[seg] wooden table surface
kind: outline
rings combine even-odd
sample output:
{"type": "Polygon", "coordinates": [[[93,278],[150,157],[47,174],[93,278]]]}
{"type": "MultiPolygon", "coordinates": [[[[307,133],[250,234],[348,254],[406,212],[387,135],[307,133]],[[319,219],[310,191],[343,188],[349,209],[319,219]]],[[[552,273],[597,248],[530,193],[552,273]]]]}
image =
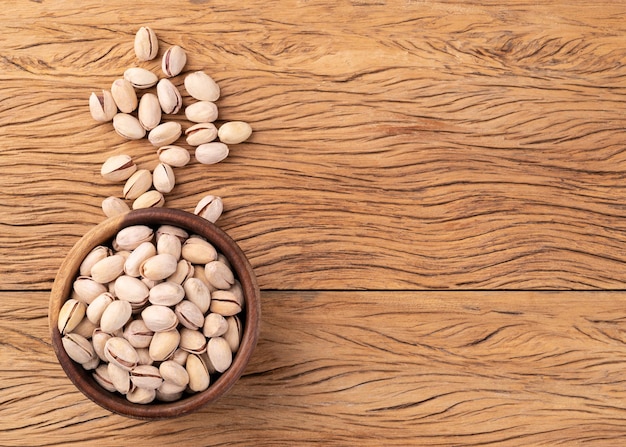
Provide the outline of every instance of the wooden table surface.
{"type": "Polygon", "coordinates": [[[0,272],[0,446],[346,445],[453,446],[623,445],[626,434],[626,1],[432,1],[428,0],[280,1],[33,1],[3,2],[0,23],[0,272]],[[144,24],[154,28],[163,48],[177,43],[188,52],[185,73],[204,69],[221,85],[220,120],[245,120],[255,129],[251,140],[231,148],[230,157],[215,166],[192,164],[176,170],[177,186],[166,198],[166,206],[191,211],[205,193],[222,196],[226,208],[218,223],[247,253],[262,291],[262,327],[259,343],[245,374],[227,396],[201,411],[175,420],[148,422],[113,415],[85,398],[65,376],[51,348],[47,319],[48,295],[62,258],[82,234],[104,219],[100,206],[103,197],[121,194],[121,185],[107,183],[98,172],[109,155],[127,153],[148,170],[157,164],[155,149],[146,141],[126,141],[89,116],[89,93],[108,87],[128,67],[140,65],[157,71],[158,61],[139,64],[132,51],[135,31],[144,24]]]}

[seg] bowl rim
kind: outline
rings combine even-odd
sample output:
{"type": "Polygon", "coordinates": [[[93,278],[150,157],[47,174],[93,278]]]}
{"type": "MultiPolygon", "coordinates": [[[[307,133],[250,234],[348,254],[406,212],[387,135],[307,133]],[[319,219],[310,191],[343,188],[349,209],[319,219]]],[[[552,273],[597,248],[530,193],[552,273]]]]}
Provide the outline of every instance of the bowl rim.
{"type": "Polygon", "coordinates": [[[107,410],[125,416],[140,419],[162,419],[176,417],[192,412],[217,399],[230,390],[244,372],[258,340],[260,329],[261,309],[260,292],[254,272],[247,258],[237,243],[224,231],[206,219],[182,210],[166,208],[149,208],[130,211],[121,215],[108,218],[90,229],[77,241],[67,254],[57,271],[50,295],[48,320],[52,344],[58,360],[67,376],[86,397],[107,410]],[[98,385],[92,377],[92,371],[87,371],[70,359],[63,347],[57,324],[60,308],[70,295],[74,279],[78,276],[80,264],[89,251],[96,246],[108,243],[117,232],[123,228],[134,225],[147,225],[155,228],[161,225],[172,225],[182,227],[191,234],[198,234],[208,239],[229,261],[241,284],[244,293],[245,307],[242,313],[243,333],[239,348],[229,369],[222,374],[204,391],[190,395],[174,402],[160,402],[156,404],[137,404],[130,402],[120,395],[105,390],[98,385]]]}

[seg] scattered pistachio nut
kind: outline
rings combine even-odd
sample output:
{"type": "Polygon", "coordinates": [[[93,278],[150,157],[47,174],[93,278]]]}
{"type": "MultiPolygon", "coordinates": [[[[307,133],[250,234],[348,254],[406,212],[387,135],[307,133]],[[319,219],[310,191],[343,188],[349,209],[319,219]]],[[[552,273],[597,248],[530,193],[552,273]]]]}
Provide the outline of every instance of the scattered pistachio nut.
{"type": "Polygon", "coordinates": [[[159,125],[161,121],[161,107],[157,96],[152,93],[146,93],[140,98],[138,109],[138,117],[139,121],[146,131],[150,131],[159,125]]]}
{"type": "Polygon", "coordinates": [[[212,123],[199,123],[190,127],[185,130],[186,140],[187,144],[191,146],[198,146],[205,143],[209,143],[214,140],[217,136],[218,132],[216,126],[212,123]]]}
{"type": "Polygon", "coordinates": [[[109,196],[103,200],[102,205],[102,209],[105,216],[110,217],[114,217],[125,213],[131,210],[127,203],[123,200],[117,197],[109,196]]]}
{"type": "Polygon", "coordinates": [[[181,136],[182,132],[182,128],[179,122],[172,121],[168,121],[170,122],[165,122],[159,125],[150,131],[148,137],[149,140],[152,145],[158,147],[168,145],[174,142],[181,136]]]}
{"type": "Polygon", "coordinates": [[[185,51],[178,45],[174,45],[166,50],[163,55],[162,62],[162,70],[164,74],[168,77],[172,77],[180,74],[186,64],[187,58],[185,51]]]}
{"type": "Polygon", "coordinates": [[[141,139],[146,135],[146,131],[137,118],[132,115],[125,113],[117,113],[113,119],[113,126],[117,134],[125,138],[131,140],[136,140],[141,139]]]}
{"type": "Polygon", "coordinates": [[[123,77],[135,88],[140,89],[146,89],[151,87],[157,84],[158,80],[157,75],[148,70],[144,68],[138,67],[133,67],[127,69],[124,73],[123,77]]]}
{"type": "Polygon", "coordinates": [[[226,158],[229,154],[229,149],[227,145],[222,142],[210,142],[199,145],[195,150],[195,156],[196,160],[202,164],[214,164],[218,163],[226,158]]]}
{"type": "Polygon", "coordinates": [[[128,80],[121,78],[112,82],[111,89],[111,94],[118,109],[123,113],[131,113],[138,107],[138,99],[134,88],[128,80]]]}
{"type": "Polygon", "coordinates": [[[189,94],[189,95],[198,100],[214,102],[218,100],[220,96],[220,90],[219,86],[209,75],[202,71],[197,71],[186,75],[184,82],[185,88],[189,94]]]}
{"type": "Polygon", "coordinates": [[[123,181],[129,178],[137,169],[137,167],[130,156],[124,154],[120,155],[115,155],[108,158],[101,167],[101,174],[104,179],[113,182],[123,181]]]}
{"type": "Polygon", "coordinates": [[[184,148],[179,146],[168,145],[160,147],[157,151],[157,154],[161,162],[169,165],[173,167],[181,167],[185,166],[189,163],[190,159],[190,154],[188,150],[184,148]]]}
{"type": "Polygon", "coordinates": [[[199,101],[189,105],[185,109],[185,115],[188,120],[197,123],[204,123],[213,122],[217,119],[218,115],[218,109],[215,103],[208,101],[199,101]]]}
{"type": "Polygon", "coordinates": [[[248,139],[252,133],[252,128],[248,123],[241,121],[230,121],[221,125],[218,131],[218,136],[221,142],[228,144],[238,144],[248,139]]]}
{"type": "Polygon", "coordinates": [[[136,199],[146,192],[151,188],[153,179],[152,173],[146,169],[140,169],[134,173],[126,182],[123,189],[123,195],[125,199],[134,200],[136,199]]]}
{"type": "Polygon", "coordinates": [[[153,182],[154,188],[164,194],[171,192],[175,185],[175,177],[174,172],[171,166],[165,163],[159,163],[155,168],[153,172],[153,182]]]}
{"type": "Polygon", "coordinates": [[[89,102],[90,112],[95,121],[102,122],[106,122],[111,121],[117,112],[117,106],[110,91],[108,90],[102,90],[100,95],[93,93],[90,95],[89,102]]]}
{"type": "Polygon", "coordinates": [[[157,96],[163,113],[168,114],[177,114],[180,110],[182,106],[182,97],[177,87],[168,79],[164,78],[157,83],[157,96]]]}
{"type": "Polygon", "coordinates": [[[165,200],[162,193],[158,191],[154,190],[150,190],[140,196],[133,202],[132,207],[134,209],[139,209],[155,207],[161,207],[165,204],[165,200]]]}
{"type": "Polygon", "coordinates": [[[221,215],[223,211],[223,203],[220,197],[212,195],[206,195],[199,201],[193,213],[213,223],[217,221],[221,215]]]}
{"type": "Polygon", "coordinates": [[[134,46],[136,57],[142,61],[148,61],[155,58],[159,50],[158,40],[155,32],[149,27],[141,26],[135,35],[134,46]]]}

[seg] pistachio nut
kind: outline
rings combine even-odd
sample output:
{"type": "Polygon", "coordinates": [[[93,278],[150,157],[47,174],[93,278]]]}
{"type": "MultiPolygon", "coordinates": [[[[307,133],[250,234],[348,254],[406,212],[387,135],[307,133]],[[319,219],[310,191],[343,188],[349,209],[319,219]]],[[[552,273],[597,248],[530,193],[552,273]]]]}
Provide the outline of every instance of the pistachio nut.
{"type": "Polygon", "coordinates": [[[138,308],[147,303],[149,296],[149,288],[137,277],[126,275],[122,275],[116,279],[114,285],[114,292],[120,301],[124,301],[130,303],[133,308],[138,308]]]}
{"type": "Polygon", "coordinates": [[[174,273],[177,267],[178,259],[168,253],[164,253],[162,254],[158,254],[144,261],[140,267],[140,272],[143,277],[154,280],[161,280],[165,279],[174,273]]]}
{"type": "Polygon", "coordinates": [[[186,295],[186,299],[195,304],[202,313],[204,314],[210,309],[211,295],[209,288],[200,279],[196,278],[189,278],[182,284],[186,295]]]}
{"type": "Polygon", "coordinates": [[[159,392],[164,393],[168,395],[172,394],[179,393],[186,390],[187,386],[182,386],[175,384],[175,383],[168,380],[164,380],[164,381],[161,385],[157,390],[157,392],[159,392]]]}
{"type": "Polygon", "coordinates": [[[105,348],[106,342],[114,336],[104,331],[100,328],[96,328],[93,332],[91,341],[96,354],[101,360],[106,362],[107,360],[105,356],[105,348]]]}
{"type": "Polygon", "coordinates": [[[182,387],[186,387],[189,382],[189,377],[185,367],[178,363],[172,360],[168,360],[160,363],[159,370],[160,374],[164,381],[168,381],[173,384],[182,387]]]}
{"type": "Polygon", "coordinates": [[[83,319],[85,315],[87,307],[83,302],[70,298],[64,303],[59,312],[57,324],[59,332],[64,335],[73,331],[83,319]]]}
{"type": "Polygon", "coordinates": [[[211,364],[216,371],[222,373],[228,369],[232,363],[232,352],[228,343],[223,337],[215,337],[210,339],[209,339],[207,347],[207,356],[211,364]]]}
{"type": "Polygon", "coordinates": [[[166,50],[163,55],[162,62],[162,70],[164,74],[168,77],[172,77],[180,74],[186,64],[187,58],[185,51],[178,45],[174,45],[166,50]]]}
{"type": "Polygon", "coordinates": [[[166,279],[169,281],[174,282],[182,285],[189,278],[193,277],[194,271],[194,266],[187,260],[182,259],[178,262],[176,271],[171,276],[166,279]]]}
{"type": "Polygon", "coordinates": [[[186,364],[186,368],[189,378],[189,382],[188,386],[190,390],[197,392],[205,391],[209,387],[210,381],[210,375],[206,364],[198,355],[190,354],[187,359],[186,364]]]}
{"type": "MultiPolygon", "coordinates": [[[[192,354],[201,354],[207,350],[207,340],[203,333],[197,330],[193,330],[185,327],[180,330],[181,339],[180,340],[180,348],[192,354]]],[[[230,348],[229,351],[230,354],[230,348]]]]}
{"type": "Polygon", "coordinates": [[[145,241],[151,241],[154,235],[154,231],[149,226],[143,225],[132,225],[134,226],[129,226],[122,229],[118,232],[115,238],[117,245],[120,250],[133,250],[145,241]]]}
{"type": "Polygon", "coordinates": [[[244,301],[244,295],[242,286],[240,282],[239,282],[236,278],[234,282],[231,286],[231,287],[227,289],[229,292],[233,293],[238,301],[243,303],[244,301]]]}
{"type": "Polygon", "coordinates": [[[153,365],[154,361],[150,356],[148,348],[136,348],[139,357],[139,361],[138,364],[153,365]]]}
{"type": "Polygon", "coordinates": [[[153,179],[152,173],[146,169],[139,169],[129,178],[128,178],[123,188],[123,195],[125,199],[134,200],[146,192],[151,188],[153,179]]]}
{"type": "Polygon", "coordinates": [[[111,94],[117,107],[120,112],[130,114],[137,108],[138,102],[137,95],[133,86],[127,79],[116,79],[111,86],[111,94]]]}
{"type": "Polygon", "coordinates": [[[91,268],[99,261],[111,255],[112,254],[111,249],[105,246],[100,245],[93,248],[80,264],[79,271],[79,275],[89,276],[91,273],[91,268]]]}
{"type": "Polygon", "coordinates": [[[133,201],[132,208],[135,209],[154,208],[164,206],[165,200],[162,193],[155,190],[151,190],[146,192],[133,201]]]}
{"type": "Polygon", "coordinates": [[[100,364],[100,359],[96,356],[95,356],[88,361],[80,365],[86,370],[95,370],[100,364]]]}
{"type": "Polygon", "coordinates": [[[182,246],[182,258],[187,260],[195,264],[205,264],[214,260],[217,258],[217,250],[207,241],[199,237],[192,236],[185,241],[182,246]]]}
{"type": "Polygon", "coordinates": [[[133,348],[149,348],[154,332],[150,330],[142,319],[134,319],[127,324],[123,332],[123,338],[127,339],[133,348]]]}
{"type": "Polygon", "coordinates": [[[157,85],[157,95],[163,114],[177,114],[180,110],[182,106],[182,97],[177,87],[168,79],[161,79],[157,85]]]}
{"type": "Polygon", "coordinates": [[[228,328],[223,337],[228,343],[233,353],[237,352],[239,348],[242,336],[242,326],[241,321],[237,315],[226,317],[228,328]]]}
{"type": "Polygon", "coordinates": [[[159,49],[157,36],[153,30],[149,27],[144,27],[140,27],[135,36],[134,45],[134,50],[137,58],[143,61],[148,61],[155,58],[159,49]]]}
{"type": "Polygon", "coordinates": [[[157,239],[157,253],[161,254],[168,253],[175,257],[178,261],[180,258],[182,250],[182,244],[180,239],[176,236],[172,234],[161,234],[157,239]]]}
{"type": "Polygon", "coordinates": [[[154,390],[158,388],[163,382],[159,369],[155,366],[149,365],[136,365],[130,372],[130,376],[131,380],[136,387],[154,390]]]}
{"type": "Polygon", "coordinates": [[[84,303],[88,305],[99,295],[107,291],[106,286],[93,280],[91,277],[85,276],[78,276],[73,284],[73,290],[75,293],[75,298],[84,303]]]}
{"type": "Polygon", "coordinates": [[[158,362],[167,360],[171,358],[178,347],[180,340],[180,333],[175,329],[171,329],[171,330],[159,332],[155,332],[149,348],[149,352],[150,356],[154,361],[158,362]]]}
{"type": "Polygon", "coordinates": [[[178,348],[173,354],[170,359],[171,360],[183,366],[185,365],[187,358],[189,354],[188,352],[178,348]]]}
{"type": "Polygon", "coordinates": [[[115,302],[115,298],[110,292],[105,292],[97,297],[91,302],[87,308],[86,313],[87,318],[94,324],[98,325],[105,310],[114,300],[115,302]]]}
{"type": "Polygon", "coordinates": [[[228,328],[228,322],[225,317],[219,314],[215,313],[209,313],[205,318],[203,329],[203,333],[205,337],[209,338],[222,336],[227,332],[228,328]]]}
{"type": "Polygon", "coordinates": [[[128,369],[122,368],[113,363],[109,363],[107,366],[107,371],[110,381],[113,385],[116,390],[122,394],[127,394],[131,389],[132,384],[130,378],[130,373],[128,369]]]}
{"type": "Polygon", "coordinates": [[[184,82],[185,88],[189,94],[189,95],[198,100],[216,102],[220,95],[220,90],[219,86],[209,75],[202,71],[197,71],[186,75],[184,82]]]}
{"type": "Polygon", "coordinates": [[[217,290],[211,293],[211,301],[210,308],[211,312],[214,312],[224,316],[231,316],[241,312],[244,303],[238,299],[236,295],[231,292],[224,290],[217,290]]]}
{"type": "Polygon", "coordinates": [[[140,98],[138,109],[138,117],[139,121],[145,130],[149,131],[158,126],[161,121],[161,107],[158,99],[156,95],[152,93],[146,93],[140,98]]]}
{"type": "Polygon", "coordinates": [[[161,280],[153,280],[141,277],[141,281],[149,288],[147,289],[151,289],[155,286],[161,282],[161,280]]]}
{"type": "Polygon", "coordinates": [[[218,289],[229,289],[234,283],[235,278],[233,273],[229,267],[220,261],[213,261],[205,264],[205,275],[207,279],[212,285],[218,289]]]}
{"type": "Polygon", "coordinates": [[[175,236],[179,238],[182,244],[189,236],[187,231],[177,226],[169,225],[164,224],[158,227],[156,231],[156,236],[157,240],[164,234],[170,234],[175,236]]]}
{"type": "Polygon", "coordinates": [[[121,337],[112,337],[106,342],[104,352],[106,357],[110,364],[113,364],[127,371],[131,370],[137,365],[139,360],[138,355],[134,347],[125,339],[121,337]]]}
{"type": "Polygon", "coordinates": [[[196,331],[204,326],[204,314],[195,303],[186,299],[176,304],[174,311],[180,323],[186,328],[196,331]]]}
{"type": "Polygon", "coordinates": [[[149,293],[149,300],[152,305],[173,306],[178,304],[182,301],[185,294],[183,287],[179,284],[169,281],[165,281],[154,286],[149,293]]]}
{"type": "Polygon", "coordinates": [[[179,122],[172,121],[166,122],[159,125],[150,131],[148,135],[148,139],[153,146],[159,147],[171,144],[177,140],[182,135],[182,128],[179,122]]]}
{"type": "Polygon", "coordinates": [[[189,163],[190,159],[190,154],[188,150],[182,147],[169,145],[161,147],[157,150],[157,154],[161,162],[169,165],[173,167],[181,167],[185,166],[189,163]]]}
{"type": "Polygon", "coordinates": [[[105,216],[110,217],[114,217],[125,213],[130,211],[130,207],[122,199],[113,196],[109,196],[102,201],[102,209],[105,216]]]}
{"type": "Polygon", "coordinates": [[[137,166],[133,161],[131,157],[125,154],[115,155],[108,158],[103,164],[101,168],[101,174],[104,179],[113,182],[123,181],[127,179],[137,170],[137,166]]]}
{"type": "Polygon", "coordinates": [[[216,126],[212,123],[199,123],[190,127],[185,130],[186,140],[187,144],[194,146],[198,146],[202,144],[208,143],[214,140],[217,136],[217,130],[216,126]]]}
{"type": "Polygon", "coordinates": [[[130,140],[142,139],[145,135],[146,131],[137,118],[132,115],[124,113],[117,113],[113,119],[113,126],[118,135],[130,140]]]}
{"type": "Polygon", "coordinates": [[[221,262],[228,266],[230,269],[231,267],[231,266],[230,262],[226,256],[222,253],[218,253],[218,256],[217,261],[221,262]]]}
{"type": "Polygon", "coordinates": [[[72,333],[75,333],[89,339],[91,338],[93,333],[97,326],[88,319],[89,318],[84,317],[81,321],[72,331],[72,333]]]}
{"type": "Polygon", "coordinates": [[[206,123],[213,122],[217,119],[218,115],[218,109],[215,103],[208,101],[199,101],[189,105],[185,109],[185,115],[188,120],[193,122],[200,123],[206,123]]]}
{"type": "Polygon", "coordinates": [[[226,158],[229,154],[229,149],[227,145],[222,142],[210,142],[199,145],[195,150],[195,156],[196,160],[200,163],[209,165],[218,163],[226,158]]]}
{"type": "Polygon", "coordinates": [[[175,176],[172,167],[167,164],[163,163],[159,163],[155,168],[153,172],[153,180],[154,188],[164,194],[171,192],[175,185],[175,176]]]}
{"type": "Polygon", "coordinates": [[[92,374],[93,379],[103,388],[109,392],[113,392],[117,391],[111,380],[109,376],[108,369],[108,364],[101,364],[96,368],[92,374]]]}
{"type": "Polygon", "coordinates": [[[100,320],[100,326],[101,330],[108,333],[112,333],[122,328],[130,320],[132,313],[132,306],[128,301],[116,300],[106,306],[106,307],[102,313],[100,320]]]}
{"type": "Polygon", "coordinates": [[[170,331],[176,328],[178,324],[178,320],[173,310],[166,306],[160,305],[150,305],[144,309],[141,313],[142,318],[145,324],[148,328],[156,333],[170,331]]]}
{"type": "Polygon", "coordinates": [[[62,339],[62,344],[66,352],[71,359],[77,363],[82,364],[86,363],[92,360],[96,355],[92,345],[89,340],[84,337],[74,333],[68,333],[62,339]]]}
{"type": "Polygon", "coordinates": [[[129,391],[126,395],[127,400],[132,403],[139,404],[148,404],[152,402],[156,399],[156,390],[144,388],[136,387],[129,391]]]}
{"type": "Polygon", "coordinates": [[[114,280],[123,273],[124,265],[126,260],[123,255],[115,254],[116,255],[109,256],[97,262],[91,269],[91,276],[94,281],[104,284],[106,284],[114,280]]]}
{"type": "Polygon", "coordinates": [[[161,402],[173,402],[178,400],[182,398],[183,394],[183,391],[176,392],[170,393],[164,392],[159,389],[157,389],[155,395],[156,393],[156,399],[161,402]]]}
{"type": "Polygon", "coordinates": [[[146,89],[151,87],[157,84],[158,80],[157,75],[148,70],[144,68],[138,67],[133,67],[127,69],[124,73],[123,77],[135,88],[140,89],[146,89]]]}
{"type": "Polygon", "coordinates": [[[217,196],[211,195],[206,195],[199,201],[193,213],[213,223],[214,223],[218,220],[221,215],[223,211],[223,202],[221,198],[217,196]]]}
{"type": "Polygon", "coordinates": [[[152,242],[147,241],[142,243],[135,248],[126,260],[124,267],[124,271],[127,275],[135,277],[140,277],[140,265],[147,259],[157,254],[156,248],[152,242]]]}
{"type": "Polygon", "coordinates": [[[241,121],[233,121],[224,123],[219,129],[218,132],[218,136],[221,142],[228,144],[237,144],[242,142],[246,140],[251,136],[252,132],[252,128],[248,123],[241,121]]]}
{"type": "Polygon", "coordinates": [[[102,90],[101,94],[91,93],[89,100],[90,113],[95,120],[99,122],[106,122],[111,121],[117,112],[118,111],[117,106],[110,91],[108,90],[102,90]]]}

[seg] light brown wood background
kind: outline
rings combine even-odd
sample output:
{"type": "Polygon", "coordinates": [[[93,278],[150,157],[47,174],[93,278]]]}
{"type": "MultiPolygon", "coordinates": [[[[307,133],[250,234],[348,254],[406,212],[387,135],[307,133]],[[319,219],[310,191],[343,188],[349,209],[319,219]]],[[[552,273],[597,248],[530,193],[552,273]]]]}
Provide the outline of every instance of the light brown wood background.
{"type": "Polygon", "coordinates": [[[0,445],[506,445],[622,445],[626,436],[626,267],[626,1],[305,1],[38,1],[3,2],[0,24],[0,445]],[[105,196],[120,194],[121,186],[108,184],[99,175],[100,164],[111,154],[128,153],[147,169],[157,163],[150,143],[122,141],[109,126],[92,121],[86,102],[91,91],[107,87],[130,66],[158,67],[158,62],[138,64],[132,50],[133,35],[142,24],[154,27],[164,47],[178,43],[188,52],[187,71],[204,69],[221,84],[220,118],[248,120],[256,131],[247,143],[232,147],[230,158],[215,166],[190,165],[176,171],[178,184],[165,205],[192,211],[198,199],[209,192],[223,197],[226,211],[218,223],[245,249],[262,289],[263,320],[261,338],[245,377],[217,404],[178,420],[148,423],[114,416],[87,400],[65,377],[51,349],[46,319],[48,294],[63,255],[84,232],[103,219],[99,204],[105,196]]]}

